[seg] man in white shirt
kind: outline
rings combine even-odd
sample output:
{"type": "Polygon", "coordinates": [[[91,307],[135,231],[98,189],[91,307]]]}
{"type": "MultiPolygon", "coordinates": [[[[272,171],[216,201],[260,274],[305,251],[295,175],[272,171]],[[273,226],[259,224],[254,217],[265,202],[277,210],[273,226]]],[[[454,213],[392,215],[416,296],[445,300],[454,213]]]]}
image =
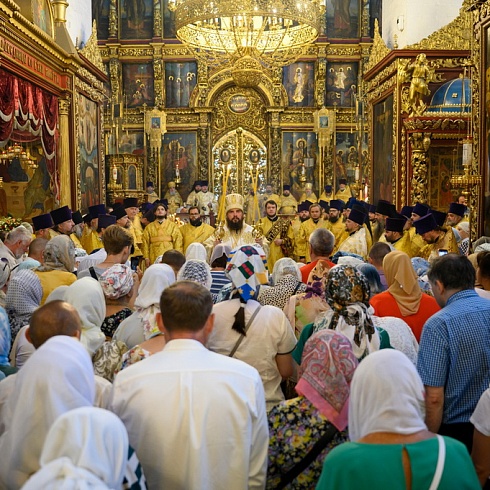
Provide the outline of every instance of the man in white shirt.
{"type": "Polygon", "coordinates": [[[254,368],[238,360],[208,351],[204,346],[213,328],[212,300],[209,291],[195,282],[183,281],[174,284],[163,291],[160,302],[161,313],[157,314],[157,323],[168,341],[163,350],[121,372],[116,376],[113,387],[112,409],[123,421],[128,431],[130,443],[143,467],[149,488],[182,489],[247,489],[264,488],[267,468],[268,434],[264,392],[260,376],[254,368]]]}

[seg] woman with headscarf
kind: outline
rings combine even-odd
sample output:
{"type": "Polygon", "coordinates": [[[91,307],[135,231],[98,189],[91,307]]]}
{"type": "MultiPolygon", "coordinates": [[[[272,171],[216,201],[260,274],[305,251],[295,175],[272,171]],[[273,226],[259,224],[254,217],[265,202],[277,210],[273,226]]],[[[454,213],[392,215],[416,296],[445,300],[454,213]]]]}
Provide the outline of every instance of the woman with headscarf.
{"type": "Polygon", "coordinates": [[[185,254],[186,261],[192,259],[206,261],[208,257],[206,249],[202,243],[194,242],[187,247],[185,254]]]}
{"type": "Polygon", "coordinates": [[[180,281],[184,280],[188,280],[196,282],[200,284],[207,289],[210,290],[212,282],[211,270],[209,265],[204,260],[191,259],[186,261],[179,271],[177,275],[177,280],[180,281]]]}
{"type": "Polygon", "coordinates": [[[101,286],[98,281],[90,277],[85,277],[75,281],[65,292],[64,300],[73,306],[77,311],[80,317],[82,324],[82,331],[80,341],[84,345],[91,356],[101,347],[105,340],[105,336],[102,332],[100,328],[106,315],[106,308],[104,294],[101,286]]]}
{"type": "Polygon", "coordinates": [[[323,461],[332,448],[348,440],[346,431],[350,382],[358,363],[347,337],[330,330],[322,330],[311,337],[305,345],[300,372],[300,379],[296,387],[299,397],[282,402],[274,407],[269,414],[269,429],[270,437],[267,479],[267,488],[273,489],[286,484],[288,488],[305,489],[313,488],[321,473],[323,461]],[[321,447],[316,450],[316,456],[306,469],[296,476],[293,469],[313,448],[321,438],[321,447]]]}
{"type": "Polygon", "coordinates": [[[327,310],[329,309],[324,293],[329,272],[331,267],[328,261],[323,260],[319,260],[309,275],[305,292],[294,295],[289,299],[284,308],[284,311],[290,322],[294,326],[296,338],[299,338],[304,327],[312,323],[327,310]]]}
{"type": "Polygon", "coordinates": [[[296,262],[290,258],[281,258],[274,264],[273,271],[271,276],[272,280],[272,286],[265,286],[261,287],[258,296],[258,301],[263,305],[270,305],[275,306],[283,310],[291,296],[305,292],[307,285],[301,282],[301,272],[296,262]]]}
{"type": "Polygon", "coordinates": [[[127,318],[133,313],[130,304],[133,294],[134,279],[133,278],[133,272],[129,266],[124,264],[116,264],[106,269],[100,276],[99,281],[104,294],[106,306],[106,315],[101,326],[101,330],[105,335],[107,339],[111,339],[115,331],[121,322],[127,318]]]}
{"type": "Polygon", "coordinates": [[[434,298],[422,292],[419,286],[417,275],[407,254],[401,251],[396,250],[387,254],[383,260],[383,268],[388,286],[388,290],[373,297],[370,301],[376,316],[383,317],[388,316],[400,318],[406,322],[413,331],[415,338],[419,341],[425,321],[440,309],[434,298]]]}
{"type": "Polygon", "coordinates": [[[58,235],[49,240],[44,251],[44,263],[34,271],[41,284],[43,294],[41,301],[42,306],[49,294],[56,288],[61,285],[72,285],[77,279],[73,272],[75,267],[75,247],[73,242],[67,235],[58,235]]]}
{"type": "Polygon", "coordinates": [[[480,489],[476,474],[465,446],[452,438],[439,436],[428,431],[425,422],[425,389],[415,367],[402,353],[387,349],[372,354],[362,361],[353,376],[348,415],[350,442],[333,449],[326,457],[321,477],[316,488],[320,490],[346,488],[387,490],[411,488],[416,489],[480,489]]]}
{"type": "Polygon", "coordinates": [[[332,268],[329,273],[327,285],[325,291],[325,298],[330,308],[314,324],[308,325],[304,328],[293,355],[297,363],[301,362],[302,347],[312,333],[327,328],[335,330],[345,335],[351,342],[355,356],[360,360],[370,353],[380,349],[392,347],[405,353],[415,365],[418,354],[418,345],[409,327],[400,319],[392,317],[380,318],[373,315],[373,310],[369,304],[370,290],[368,281],[362,273],[355,267],[341,265],[332,268]]]}
{"type": "Polygon", "coordinates": [[[42,286],[38,278],[34,272],[30,270],[23,270],[15,273],[10,280],[7,292],[6,305],[6,309],[9,317],[11,332],[11,341],[13,342],[21,328],[29,323],[32,314],[40,305],[43,294],[42,286]]]}
{"type": "Polygon", "coordinates": [[[60,416],[54,423],[47,435],[40,458],[40,468],[27,482],[22,488],[26,490],[69,488],[121,489],[127,461],[128,447],[128,436],[124,425],[117,416],[107,410],[91,407],[82,407],[70,411],[60,416]]]}
{"type": "Polygon", "coordinates": [[[0,488],[20,488],[30,476],[39,469],[39,460],[46,435],[56,419],[61,415],[75,408],[86,406],[93,406],[95,397],[95,380],[91,360],[85,348],[77,339],[66,336],[54,336],[37,349],[28,361],[15,377],[15,387],[5,407],[8,424],[4,433],[0,438],[0,488]]]}
{"type": "Polygon", "coordinates": [[[231,299],[214,305],[213,312],[215,316],[214,328],[208,340],[207,347],[211,350],[244,361],[257,369],[264,385],[267,408],[269,410],[276,404],[285,399],[280,387],[282,380],[292,375],[293,369],[291,354],[296,342],[293,329],[283,312],[274,306],[261,306],[256,299],[259,284],[263,284],[268,280],[265,265],[265,256],[261,256],[257,248],[250,246],[243,246],[232,252],[226,271],[234,287],[231,299]]]}
{"type": "Polygon", "coordinates": [[[156,316],[160,311],[160,299],[162,291],[175,282],[175,275],[172,268],[166,264],[152,264],[145,272],[138,291],[138,295],[135,302],[135,312],[120,324],[112,339],[121,340],[131,349],[123,355],[121,370],[134,363],[162,350],[165,344],[165,338],[159,329],[156,320],[156,316]]]}

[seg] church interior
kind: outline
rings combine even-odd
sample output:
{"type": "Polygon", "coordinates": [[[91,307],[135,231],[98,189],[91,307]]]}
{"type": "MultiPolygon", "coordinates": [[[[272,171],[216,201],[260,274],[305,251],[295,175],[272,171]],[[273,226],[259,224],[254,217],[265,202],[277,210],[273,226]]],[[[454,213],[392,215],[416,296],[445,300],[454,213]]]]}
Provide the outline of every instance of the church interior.
{"type": "Polygon", "coordinates": [[[189,0],[16,0],[0,1],[0,215],[29,221],[32,217],[66,205],[85,214],[89,206],[135,196],[141,203],[148,199],[146,182],[152,182],[157,195],[163,197],[172,181],[185,202],[196,180],[207,180],[213,194],[263,192],[268,183],[279,195],[286,184],[298,201],[308,187],[319,197],[330,184],[335,194],[345,178],[353,196],[374,204],[380,199],[394,203],[397,208],[421,202],[442,211],[461,194],[467,198],[473,235],[490,235],[489,153],[490,149],[490,2],[469,0],[445,2],[443,14],[439,2],[423,2],[424,22],[417,19],[418,2],[369,0],[308,0],[302,3],[274,1],[254,11],[254,2],[200,2],[189,0]]]}

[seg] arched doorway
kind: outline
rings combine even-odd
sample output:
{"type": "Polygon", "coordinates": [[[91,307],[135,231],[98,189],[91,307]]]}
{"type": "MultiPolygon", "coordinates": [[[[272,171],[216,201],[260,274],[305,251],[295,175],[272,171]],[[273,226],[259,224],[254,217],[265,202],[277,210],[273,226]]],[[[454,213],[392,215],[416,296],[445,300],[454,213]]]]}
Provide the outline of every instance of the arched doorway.
{"type": "Polygon", "coordinates": [[[265,190],[267,166],[267,153],[265,143],[251,132],[240,127],[231,131],[224,135],[217,141],[212,150],[212,179],[214,183],[214,190],[217,196],[223,195],[223,174],[224,166],[221,161],[220,157],[222,150],[228,150],[229,158],[229,174],[227,188],[227,193],[235,192],[242,194],[246,194],[250,188],[252,182],[257,175],[258,192],[265,190]]]}

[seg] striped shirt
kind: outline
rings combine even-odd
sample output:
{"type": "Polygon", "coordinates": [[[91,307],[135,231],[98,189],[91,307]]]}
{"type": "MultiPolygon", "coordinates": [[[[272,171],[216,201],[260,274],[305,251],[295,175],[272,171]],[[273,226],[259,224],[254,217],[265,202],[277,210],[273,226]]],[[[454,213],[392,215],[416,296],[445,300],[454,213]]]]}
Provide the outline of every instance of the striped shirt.
{"type": "Polygon", "coordinates": [[[222,287],[231,282],[231,280],[226,276],[224,271],[211,271],[212,279],[212,283],[210,291],[213,294],[218,294],[222,287]]]}
{"type": "Polygon", "coordinates": [[[459,291],[449,298],[445,307],[428,319],[423,328],[420,344],[417,367],[424,385],[434,387],[444,387],[444,405],[442,422],[446,424],[468,422],[482,394],[490,385],[490,300],[479,297],[475,291],[472,289],[459,291]]]}

